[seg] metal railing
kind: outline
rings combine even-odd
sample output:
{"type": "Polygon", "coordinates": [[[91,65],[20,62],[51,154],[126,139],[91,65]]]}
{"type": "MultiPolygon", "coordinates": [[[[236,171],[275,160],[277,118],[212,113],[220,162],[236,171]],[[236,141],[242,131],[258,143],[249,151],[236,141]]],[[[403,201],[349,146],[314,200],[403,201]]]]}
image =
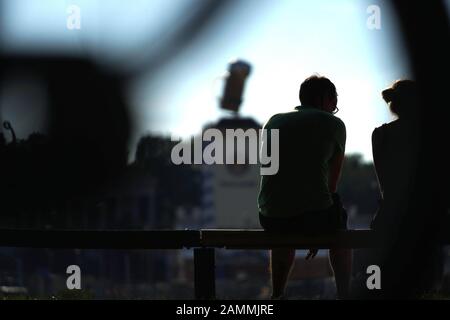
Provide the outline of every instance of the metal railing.
{"type": "MultiPolygon", "coordinates": [[[[169,230],[150,230],[146,231],[126,230],[48,230],[0,229],[0,247],[14,247],[71,249],[141,249],[145,250],[158,249],[194,249],[194,275],[195,299],[214,299],[216,295],[215,290],[215,248],[239,250],[261,250],[275,248],[286,248],[307,249],[312,248],[325,249],[337,247],[348,248],[368,248],[374,246],[377,242],[375,233],[370,230],[353,230],[339,231],[331,234],[309,235],[290,233],[279,234],[262,230],[234,229],[169,230]]],[[[443,238],[443,243],[450,243],[450,236],[443,238]]]]}

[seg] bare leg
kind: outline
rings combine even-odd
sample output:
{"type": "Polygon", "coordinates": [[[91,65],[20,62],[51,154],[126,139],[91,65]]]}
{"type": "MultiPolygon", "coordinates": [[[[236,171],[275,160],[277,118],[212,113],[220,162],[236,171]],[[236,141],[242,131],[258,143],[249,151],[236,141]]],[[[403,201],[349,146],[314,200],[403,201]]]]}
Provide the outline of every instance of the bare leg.
{"type": "Polygon", "coordinates": [[[272,298],[277,298],[283,295],[285,291],[288,279],[294,263],[295,253],[295,249],[272,249],[270,262],[272,281],[272,298]]]}
{"type": "Polygon", "coordinates": [[[339,299],[345,299],[349,297],[350,289],[350,284],[352,265],[352,249],[329,249],[329,257],[332,268],[334,273],[336,284],[337,290],[337,294],[339,299]]]}

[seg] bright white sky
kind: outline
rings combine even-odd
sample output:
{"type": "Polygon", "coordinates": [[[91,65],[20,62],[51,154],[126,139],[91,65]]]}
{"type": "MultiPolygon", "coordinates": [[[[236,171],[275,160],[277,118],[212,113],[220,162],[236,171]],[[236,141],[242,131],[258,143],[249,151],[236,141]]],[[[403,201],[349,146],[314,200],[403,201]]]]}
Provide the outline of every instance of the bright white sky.
{"type": "MultiPolygon", "coordinates": [[[[144,74],[131,85],[129,92],[131,106],[139,121],[137,136],[149,132],[186,136],[198,134],[204,125],[227,114],[217,107],[222,83],[220,78],[233,58],[243,59],[251,63],[253,70],[247,82],[241,114],[253,117],[263,124],[273,113],[288,111],[298,104],[298,91],[300,83],[307,77],[316,72],[330,78],[336,85],[339,96],[339,116],[347,125],[347,153],[361,152],[367,160],[371,160],[371,133],[374,128],[392,119],[379,93],[396,79],[409,77],[408,64],[397,36],[398,29],[391,17],[390,7],[381,1],[339,0],[302,1],[298,0],[245,0],[241,5],[224,16],[202,37],[196,40],[171,63],[159,69],[157,73],[144,74]],[[369,15],[366,10],[373,2],[381,8],[381,30],[369,30],[366,24],[369,15]]],[[[137,48],[149,39],[155,39],[153,45],[158,46],[158,38],[165,34],[168,21],[180,10],[187,12],[201,0],[136,0],[132,1],[110,0],[106,1],[84,0],[63,1],[45,0],[14,0],[4,2],[4,43],[9,50],[29,50],[33,48],[59,50],[75,54],[88,53],[120,60],[121,55],[137,48]],[[67,7],[73,3],[81,8],[81,30],[66,29],[67,7]]]]}

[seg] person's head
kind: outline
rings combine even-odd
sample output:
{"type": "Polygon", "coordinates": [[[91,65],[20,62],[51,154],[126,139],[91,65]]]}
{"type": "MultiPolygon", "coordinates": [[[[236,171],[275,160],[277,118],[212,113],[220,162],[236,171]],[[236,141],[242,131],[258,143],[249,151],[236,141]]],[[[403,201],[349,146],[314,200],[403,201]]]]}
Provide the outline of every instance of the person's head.
{"type": "Polygon", "coordinates": [[[301,104],[304,105],[313,107],[332,113],[337,110],[337,94],[335,85],[327,78],[322,76],[314,75],[309,77],[301,84],[300,89],[299,96],[301,104]]]}
{"type": "Polygon", "coordinates": [[[386,103],[388,103],[391,112],[400,118],[401,117],[407,117],[415,113],[417,110],[418,103],[417,86],[415,82],[411,80],[398,80],[393,83],[391,87],[386,89],[382,91],[382,96],[386,103]]]}

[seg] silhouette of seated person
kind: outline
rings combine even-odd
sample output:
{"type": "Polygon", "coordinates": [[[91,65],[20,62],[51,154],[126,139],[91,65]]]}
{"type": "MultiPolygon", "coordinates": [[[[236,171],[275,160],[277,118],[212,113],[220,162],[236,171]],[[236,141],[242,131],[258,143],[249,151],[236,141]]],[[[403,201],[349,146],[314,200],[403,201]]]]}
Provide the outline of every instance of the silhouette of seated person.
{"type": "MultiPolygon", "coordinates": [[[[345,123],[333,114],[337,111],[337,94],[335,85],[327,78],[315,75],[308,78],[301,84],[299,95],[301,105],[289,112],[274,114],[265,125],[264,129],[279,129],[279,152],[280,164],[279,171],[274,175],[263,175],[258,201],[260,212],[260,221],[263,228],[268,231],[281,232],[296,232],[300,234],[328,234],[347,227],[347,215],[336,192],[345,152],[346,132],[345,123]]],[[[284,298],[286,284],[295,261],[295,249],[285,248],[271,249],[272,299],[284,298]]],[[[346,248],[331,248],[328,253],[335,277],[338,296],[343,299],[348,296],[352,261],[351,250],[346,248]]],[[[312,258],[317,254],[317,249],[311,249],[306,259],[312,258]]],[[[269,137],[266,145],[271,146],[269,137]]]]}
{"type": "Polygon", "coordinates": [[[390,110],[398,119],[374,129],[372,136],[373,159],[379,184],[381,200],[379,209],[372,223],[371,227],[376,230],[382,227],[384,232],[389,227],[393,233],[406,213],[409,199],[414,186],[415,173],[417,168],[419,130],[418,125],[418,100],[415,83],[410,80],[398,80],[391,87],[382,91],[382,97],[389,105],[390,110]]]}
{"type": "Polygon", "coordinates": [[[427,220],[426,213],[418,212],[412,205],[412,199],[417,182],[417,176],[419,153],[419,144],[421,136],[419,121],[419,98],[417,84],[411,80],[397,80],[393,85],[382,92],[382,96],[396,119],[391,122],[374,129],[372,136],[373,159],[380,190],[380,205],[370,227],[378,234],[378,247],[370,251],[370,264],[379,264],[383,280],[381,290],[375,290],[369,294],[374,297],[385,298],[417,298],[432,289],[434,280],[438,277],[438,269],[440,253],[438,248],[429,242],[421,222],[427,220]]]}

